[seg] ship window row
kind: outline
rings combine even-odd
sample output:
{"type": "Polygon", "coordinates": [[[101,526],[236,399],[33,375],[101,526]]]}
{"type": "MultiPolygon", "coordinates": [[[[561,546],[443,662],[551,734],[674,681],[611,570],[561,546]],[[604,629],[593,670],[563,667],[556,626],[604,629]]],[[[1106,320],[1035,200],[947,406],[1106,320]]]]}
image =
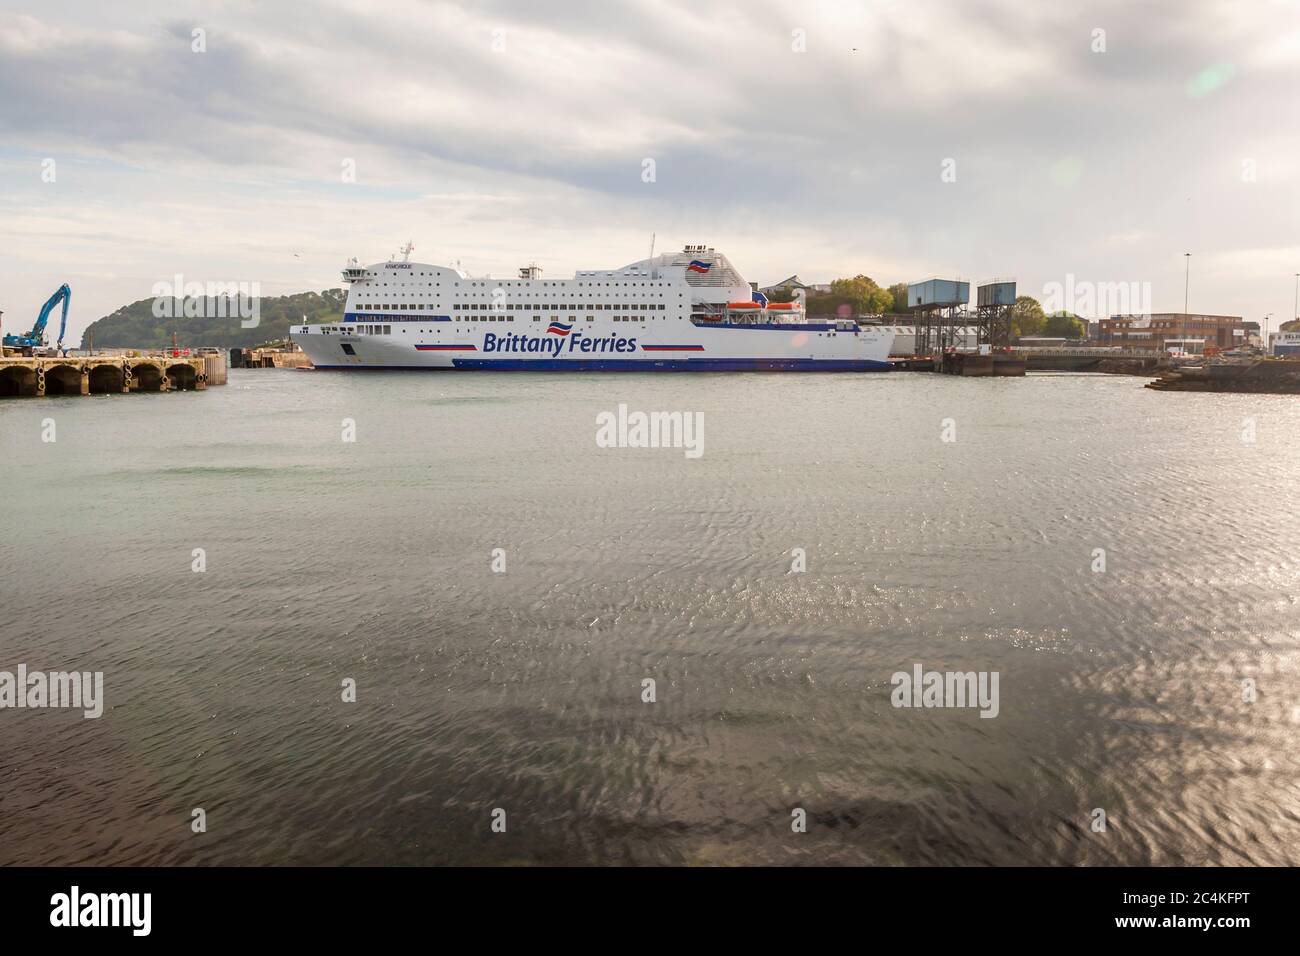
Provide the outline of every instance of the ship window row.
{"type": "MultiPolygon", "coordinates": [[[[597,287],[621,287],[625,286],[642,287],[658,287],[671,286],[670,282],[589,282],[577,281],[576,286],[597,287]]],[[[486,281],[472,281],[465,284],[471,287],[493,287],[497,286],[515,288],[521,287],[532,288],[532,281],[509,280],[501,281],[486,280],[486,281]]],[[[544,287],[561,287],[574,280],[557,280],[555,281],[540,281],[538,285],[544,287]]],[[[455,286],[459,287],[460,283],[456,281],[455,286]]]]}
{"type": "MultiPolygon", "coordinates": [[[[536,309],[559,308],[563,310],[589,309],[596,311],[643,311],[666,310],[665,303],[644,303],[638,304],[616,303],[541,303],[506,306],[526,311],[536,309]]],[[[368,303],[356,305],[356,310],[386,310],[408,308],[420,310],[432,310],[439,307],[433,303],[387,303],[383,304],[368,303]]],[[[455,311],[493,311],[493,305],[489,303],[462,303],[451,306],[455,311]]]]}
{"type": "MultiPolygon", "coordinates": [[[[320,334],[326,334],[363,335],[367,334],[378,335],[390,335],[392,330],[391,325],[375,325],[349,324],[345,326],[320,326],[320,334]]],[[[304,333],[309,327],[304,326],[304,333]]]]}
{"type": "MultiPolygon", "coordinates": [[[[584,282],[580,281],[575,284],[580,287],[661,287],[672,286],[669,282],[584,282]]],[[[520,288],[518,287],[532,288],[532,282],[513,282],[509,281],[499,282],[468,282],[468,286],[520,288]]],[[[395,287],[404,287],[410,285],[419,285],[440,287],[441,282],[429,283],[411,283],[395,281],[391,283],[386,282],[372,283],[376,286],[387,287],[391,285],[395,287]]],[[[553,282],[542,282],[538,284],[543,287],[560,287],[570,280],[553,282]]],[[[459,287],[460,283],[456,281],[455,286],[459,287]]],[[[425,276],[424,272],[416,275],[425,276]]],[[[359,287],[362,282],[356,283],[359,287]]],[[[367,285],[373,284],[366,281],[367,285]]],[[[435,274],[427,274],[431,277],[435,274]]]]}
{"type": "MultiPolygon", "coordinates": [[[[563,311],[574,311],[584,309],[589,309],[593,311],[664,311],[666,307],[664,303],[634,304],[569,303],[565,304],[542,303],[510,306],[506,307],[524,311],[543,310],[557,308],[563,311]]],[[[453,304],[453,311],[492,311],[492,306],[485,304],[471,304],[453,304]]]]}
{"type": "MultiPolygon", "coordinates": [[[[636,322],[644,322],[646,317],[630,315],[618,315],[609,317],[613,321],[636,322]]],[[[555,321],[561,319],[562,315],[554,314],[549,317],[549,321],[555,321]]],[[[588,322],[594,322],[596,317],[593,315],[586,315],[584,319],[588,322]]],[[[539,315],[534,315],[531,321],[538,322],[542,321],[543,316],[539,315]]],[[[576,321],[578,317],[575,315],[567,315],[567,320],[571,322],[576,321]]]]}
{"type": "MultiPolygon", "coordinates": [[[[663,311],[667,306],[663,303],[620,304],[604,303],[538,303],[506,306],[524,311],[554,308],[565,310],[590,309],[594,311],[663,311]]],[[[404,308],[413,308],[419,310],[430,310],[438,308],[434,303],[404,304],[378,304],[368,303],[356,306],[356,310],[386,310],[404,308]]],[[[493,305],[486,303],[462,303],[451,306],[454,311],[493,311],[493,305]]],[[[409,320],[419,317],[405,315],[400,319],[409,320]]],[[[399,318],[386,316],[386,318],[399,318]]]]}
{"type": "MultiPolygon", "coordinates": [[[[486,298],[490,298],[494,295],[498,295],[503,297],[507,294],[507,290],[494,290],[491,294],[487,292],[477,293],[482,295],[486,298]]],[[[585,293],[579,292],[577,297],[586,297],[590,298],[599,296],[603,294],[617,294],[615,293],[597,293],[591,292],[585,293]]],[[[645,299],[664,298],[664,293],[648,293],[643,296],[645,299]]],[[[574,290],[568,290],[563,293],[542,293],[545,295],[553,295],[557,296],[561,294],[568,296],[574,295],[574,290]]],[[[679,298],[684,296],[679,293],[679,298]]],[[[511,292],[518,290],[508,290],[511,292]]]]}
{"type": "Polygon", "coordinates": [[[492,315],[472,316],[456,315],[456,321],[483,322],[492,322],[499,321],[514,322],[516,318],[512,315],[501,314],[503,315],[492,315]]]}

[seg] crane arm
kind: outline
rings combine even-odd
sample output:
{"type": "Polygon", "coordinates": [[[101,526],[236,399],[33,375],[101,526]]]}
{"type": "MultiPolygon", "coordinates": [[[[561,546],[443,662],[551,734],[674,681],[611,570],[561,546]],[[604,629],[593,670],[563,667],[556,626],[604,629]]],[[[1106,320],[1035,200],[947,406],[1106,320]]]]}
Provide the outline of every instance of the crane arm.
{"type": "Polygon", "coordinates": [[[29,336],[34,341],[44,343],[44,332],[49,315],[56,305],[62,303],[61,323],[57,341],[57,345],[61,349],[65,332],[71,292],[70,287],[65,283],[59,287],[42,308],[29,336]]]}

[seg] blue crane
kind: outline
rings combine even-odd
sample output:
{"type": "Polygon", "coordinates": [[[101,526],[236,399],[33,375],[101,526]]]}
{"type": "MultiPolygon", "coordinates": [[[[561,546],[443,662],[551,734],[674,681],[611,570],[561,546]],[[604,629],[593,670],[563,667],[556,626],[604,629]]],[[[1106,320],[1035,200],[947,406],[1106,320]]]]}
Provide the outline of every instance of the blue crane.
{"type": "Polygon", "coordinates": [[[35,323],[30,331],[24,334],[11,334],[3,336],[3,348],[21,349],[25,354],[30,354],[31,350],[46,347],[45,328],[50,314],[58,303],[62,303],[61,322],[56,346],[62,351],[71,292],[69,285],[65,283],[52,295],[42,308],[35,323]]]}

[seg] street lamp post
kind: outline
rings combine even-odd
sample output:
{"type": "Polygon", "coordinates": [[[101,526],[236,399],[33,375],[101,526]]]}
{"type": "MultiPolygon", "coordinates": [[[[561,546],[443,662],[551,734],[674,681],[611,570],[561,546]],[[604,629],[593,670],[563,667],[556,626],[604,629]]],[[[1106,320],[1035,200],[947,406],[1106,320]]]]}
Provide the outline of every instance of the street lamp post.
{"type": "Polygon", "coordinates": [[[1187,338],[1187,330],[1189,299],[1190,265],[1191,252],[1185,254],[1185,294],[1184,309],[1182,325],[1182,351],[1186,352],[1188,347],[1187,338]]]}

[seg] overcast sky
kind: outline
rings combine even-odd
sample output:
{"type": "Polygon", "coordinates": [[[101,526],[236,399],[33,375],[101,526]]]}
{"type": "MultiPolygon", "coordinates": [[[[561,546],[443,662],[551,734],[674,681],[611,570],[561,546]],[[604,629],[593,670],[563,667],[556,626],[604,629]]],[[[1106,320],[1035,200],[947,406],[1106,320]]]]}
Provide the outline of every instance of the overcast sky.
{"type": "Polygon", "coordinates": [[[379,261],[413,239],[416,259],[504,277],[533,259],[551,276],[623,264],[648,254],[699,241],[724,250],[745,277],[765,285],[795,272],[810,283],[863,272],[884,284],[935,275],[1016,277],[1021,292],[1041,296],[1047,282],[1150,282],[1154,311],[1182,311],[1186,252],[1191,252],[1191,311],[1289,318],[1300,264],[1300,3],[1295,0],[1194,0],[1094,2],[879,0],[872,2],[676,2],[672,0],[442,3],[411,0],[325,2],[0,0],[0,303],[7,331],[27,324],[61,281],[73,286],[72,334],[179,272],[189,281],[258,281],[264,295],[336,287],[345,258],[379,261]]]}

